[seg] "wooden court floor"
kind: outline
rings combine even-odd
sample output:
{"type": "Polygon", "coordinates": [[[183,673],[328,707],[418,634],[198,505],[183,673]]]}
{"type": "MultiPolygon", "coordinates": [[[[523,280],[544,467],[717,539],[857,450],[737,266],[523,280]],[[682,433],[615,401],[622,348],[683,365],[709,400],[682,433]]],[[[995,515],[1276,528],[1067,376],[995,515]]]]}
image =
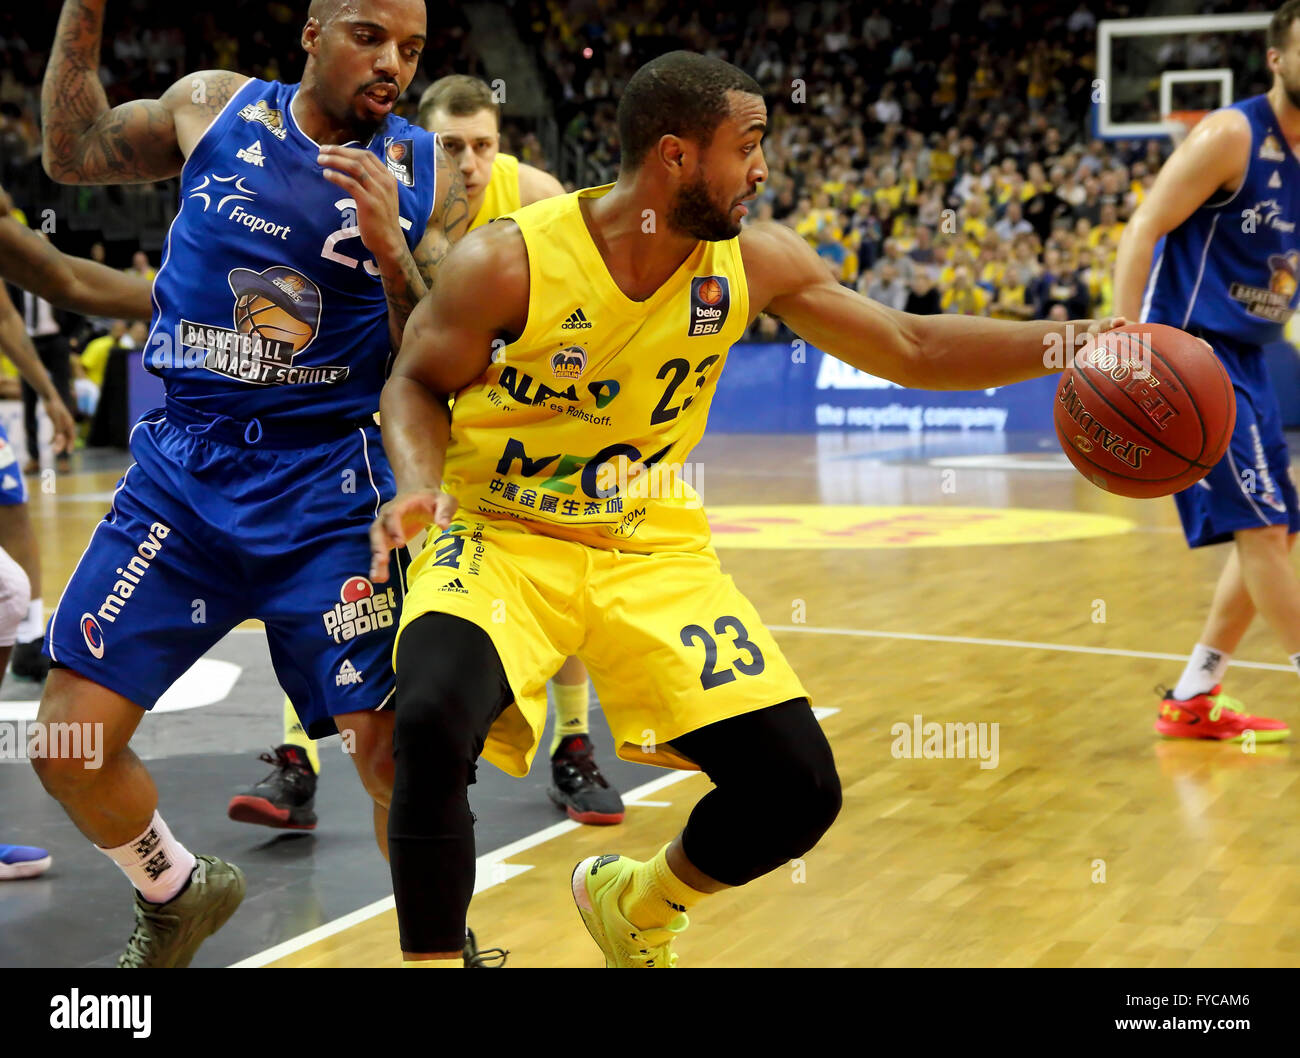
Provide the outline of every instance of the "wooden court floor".
{"type": "MultiPolygon", "coordinates": [[[[1300,966],[1300,771],[1294,742],[1256,747],[1162,741],[1152,732],[1158,683],[1176,681],[1182,663],[1143,654],[1186,655],[1196,638],[1225,550],[1187,550],[1170,501],[1130,501],[1104,495],[1071,473],[1037,467],[1052,456],[991,465],[967,460],[956,441],[823,437],[708,437],[694,455],[707,470],[704,499],[735,522],[756,516],[736,506],[803,505],[814,534],[820,507],[874,507],[834,545],[776,549],[744,546],[746,532],[718,534],[722,563],[763,616],[819,706],[838,710],[824,721],[844,784],[844,807],[836,824],[805,860],[700,905],[677,949],[685,966],[1300,966]],[[998,725],[996,767],[970,757],[900,757],[900,730],[928,723],[998,725]],[[1026,511],[1026,534],[1010,543],[982,544],[966,538],[940,547],[915,510],[944,507],[935,524],[996,524],[997,517],[968,511],[1026,511]],[[1032,511],[1108,515],[1132,523],[1123,531],[1079,539],[1039,539],[1032,511]]],[[[600,959],[572,905],[567,879],[577,860],[606,851],[644,858],[677,833],[709,780],[694,775],[631,806],[620,828],[574,828],[507,860],[530,868],[476,896],[469,921],[482,938],[511,949],[511,966],[596,966],[600,959]]],[[[34,493],[32,507],[43,549],[47,608],[55,602],[118,476],[108,473],[63,477],[55,494],[34,493]]],[[[1257,621],[1239,652],[1229,675],[1227,689],[1253,710],[1300,724],[1300,685],[1267,629],[1257,621]]],[[[275,966],[394,966],[399,961],[394,913],[385,911],[274,961],[275,966]]]]}

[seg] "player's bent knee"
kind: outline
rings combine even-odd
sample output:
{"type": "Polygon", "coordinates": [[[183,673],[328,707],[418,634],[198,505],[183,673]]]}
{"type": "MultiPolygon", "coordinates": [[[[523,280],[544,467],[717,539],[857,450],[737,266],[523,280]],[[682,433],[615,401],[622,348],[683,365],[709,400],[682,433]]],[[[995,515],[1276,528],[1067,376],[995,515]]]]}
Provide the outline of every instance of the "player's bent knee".
{"type": "Polygon", "coordinates": [[[345,740],[363,786],[372,798],[386,808],[391,798],[393,779],[393,747],[394,735],[393,712],[361,712],[336,715],[334,719],[345,740]]]}
{"type": "Polygon", "coordinates": [[[0,550],[0,647],[13,646],[16,641],[19,626],[28,609],[31,597],[30,581],[25,571],[7,552],[0,550]]]}
{"type": "Polygon", "coordinates": [[[445,768],[448,780],[466,775],[478,756],[487,727],[498,712],[503,693],[508,695],[499,659],[488,635],[470,622],[444,614],[429,613],[412,622],[402,633],[396,659],[397,685],[393,747],[399,759],[405,754],[417,755],[421,769],[445,768]]]}

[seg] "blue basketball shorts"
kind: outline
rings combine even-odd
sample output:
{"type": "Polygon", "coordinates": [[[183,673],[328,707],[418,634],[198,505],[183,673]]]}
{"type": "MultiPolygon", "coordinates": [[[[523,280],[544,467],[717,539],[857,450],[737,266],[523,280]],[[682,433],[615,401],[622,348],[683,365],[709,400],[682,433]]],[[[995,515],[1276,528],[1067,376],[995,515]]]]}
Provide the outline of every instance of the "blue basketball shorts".
{"type": "Polygon", "coordinates": [[[1227,452],[1203,480],[1174,496],[1188,545],[1194,548],[1231,540],[1237,531],[1273,525],[1287,525],[1289,533],[1300,532],[1300,503],[1290,469],[1290,458],[1277,400],[1261,350],[1208,332],[1197,334],[1210,344],[1224,365],[1233,384],[1236,401],[1236,422],[1227,452]]]}
{"type": "Polygon", "coordinates": [[[27,502],[28,496],[18,454],[12,445],[4,426],[0,423],[0,505],[19,505],[27,502]]]}
{"type": "Polygon", "coordinates": [[[135,461],[119,483],[108,514],[97,526],[48,625],[45,652],[54,661],[148,709],[181,674],[240,622],[254,617],[264,622],[276,676],[311,738],[335,733],[334,715],[392,707],[395,682],[391,660],[405,586],[406,548],[394,553],[389,582],[374,585],[367,578],[370,561],[369,529],[380,505],[395,494],[395,482],[381,446],[379,428],[371,422],[335,425],[327,442],[317,430],[271,436],[259,424],[200,418],[186,409],[172,405],[147,414],[133,429],[129,445],[135,461]]]}

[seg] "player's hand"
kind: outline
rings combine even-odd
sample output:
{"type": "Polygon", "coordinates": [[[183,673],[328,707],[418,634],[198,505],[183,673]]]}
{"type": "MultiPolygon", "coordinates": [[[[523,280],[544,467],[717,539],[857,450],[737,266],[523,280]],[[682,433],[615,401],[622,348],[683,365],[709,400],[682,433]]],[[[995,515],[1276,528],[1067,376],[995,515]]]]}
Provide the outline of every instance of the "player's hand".
{"type": "Polygon", "coordinates": [[[1090,320],[1087,330],[1088,335],[1097,335],[1126,326],[1128,322],[1126,318],[1121,316],[1115,316],[1090,320]]]}
{"type": "Polygon", "coordinates": [[[44,399],[45,409],[54,427],[53,448],[55,454],[71,453],[75,445],[77,430],[75,420],[59,396],[56,394],[44,399]]]}
{"type": "Polygon", "coordinates": [[[432,524],[444,531],[450,524],[459,502],[452,495],[435,490],[423,490],[400,494],[382,506],[370,530],[372,557],[370,578],[373,582],[382,583],[388,580],[389,553],[395,548],[405,546],[407,542],[432,524]]]}
{"type": "Polygon", "coordinates": [[[390,258],[407,247],[400,228],[398,186],[397,180],[377,156],[368,151],[356,148],[331,145],[321,147],[318,161],[324,168],[323,177],[348,192],[356,204],[357,225],[362,243],[379,262],[390,258]]]}
{"type": "Polygon", "coordinates": [[[0,217],[5,217],[9,215],[13,207],[13,203],[11,198],[3,187],[4,186],[0,186],[0,217]]]}

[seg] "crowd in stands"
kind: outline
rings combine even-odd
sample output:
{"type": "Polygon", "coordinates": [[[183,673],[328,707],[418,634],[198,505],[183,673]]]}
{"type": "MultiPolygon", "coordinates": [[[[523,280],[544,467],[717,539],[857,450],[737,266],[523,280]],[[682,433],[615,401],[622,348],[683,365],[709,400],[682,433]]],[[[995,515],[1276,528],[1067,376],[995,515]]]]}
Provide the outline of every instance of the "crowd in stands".
{"type": "MultiPolygon", "coordinates": [[[[770,127],[763,147],[770,170],[753,215],[788,224],[806,239],[838,280],[894,308],[1023,319],[1104,316],[1112,305],[1110,282],[1119,235],[1170,150],[1167,141],[1101,141],[1089,137],[1098,19],[1139,14],[1120,0],[901,0],[878,4],[765,2],[744,11],[723,0],[512,0],[514,24],[548,86],[565,150],[558,173],[570,188],[613,179],[619,159],[615,111],[622,87],[637,68],[659,52],[683,47],[726,58],[756,77],[768,102],[770,127]]],[[[110,4],[102,65],[110,103],[157,95],[187,69],[230,68],[264,78],[296,78],[301,71],[302,4],[238,0],[194,13],[184,29],[159,27],[148,3],[110,4]]],[[[8,5],[0,14],[0,179],[31,212],[52,201],[75,213],[99,193],[139,211],[141,195],[160,195],[174,211],[176,184],[96,192],[50,186],[39,167],[39,86],[55,20],[43,5],[8,5]]],[[[420,73],[402,103],[408,117],[425,84],[452,71],[490,77],[456,8],[429,6],[430,38],[420,73]]],[[[1208,36],[1167,43],[1146,58],[1167,65],[1233,63],[1239,97],[1266,89],[1269,76],[1249,40],[1224,43],[1208,36]]],[[[126,232],[78,230],[54,238],[68,252],[96,252],[120,267],[135,253],[158,263],[157,247],[126,232]]],[[[548,164],[536,135],[508,127],[504,145],[534,164],[548,164]]],[[[787,336],[776,320],[761,318],[751,336],[782,340],[787,336]]],[[[1199,13],[1268,5],[1209,0],[1199,13]]],[[[92,321],[82,338],[106,334],[111,321],[92,321]]]]}

